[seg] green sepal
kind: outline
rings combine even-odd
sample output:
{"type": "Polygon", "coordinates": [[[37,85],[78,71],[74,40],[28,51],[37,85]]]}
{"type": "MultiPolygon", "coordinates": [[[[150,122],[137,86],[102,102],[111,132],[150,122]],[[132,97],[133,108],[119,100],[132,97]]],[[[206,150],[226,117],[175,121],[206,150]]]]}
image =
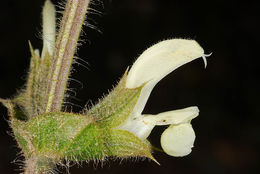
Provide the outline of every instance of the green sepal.
{"type": "Polygon", "coordinates": [[[77,134],[71,142],[63,151],[63,155],[65,159],[75,161],[80,161],[97,160],[101,160],[105,158],[107,156],[106,151],[104,144],[104,135],[105,137],[104,131],[103,131],[95,124],[92,124],[88,125],[77,134]]]}
{"type": "Polygon", "coordinates": [[[29,115],[30,118],[36,116],[45,112],[45,109],[48,95],[49,83],[51,76],[50,78],[51,65],[53,57],[46,51],[45,56],[41,58],[40,55],[35,52],[32,46],[29,41],[29,45],[31,53],[31,60],[29,72],[27,80],[26,87],[24,94],[23,93],[26,102],[25,106],[28,111],[29,115]]]}
{"type": "Polygon", "coordinates": [[[142,89],[144,85],[141,86],[137,88],[134,88],[130,89],[125,87],[126,81],[126,79],[128,71],[127,70],[118,84],[107,96],[102,99],[94,106],[89,110],[85,114],[98,122],[100,122],[100,126],[105,127],[117,127],[127,119],[133,110],[137,102],[140,95],[142,89]]]}
{"type": "Polygon", "coordinates": [[[156,161],[151,154],[150,149],[150,143],[147,141],[141,141],[138,137],[131,133],[125,130],[114,129],[110,129],[109,136],[106,136],[105,147],[106,145],[108,152],[106,153],[110,156],[125,158],[128,157],[146,157],[156,161]]]}
{"type": "Polygon", "coordinates": [[[27,157],[36,156],[40,156],[56,161],[64,159],[75,161],[102,160],[110,156],[122,158],[133,157],[146,157],[154,160],[150,152],[150,145],[147,141],[142,141],[137,137],[128,131],[111,128],[102,128],[101,123],[93,120],[83,115],[68,113],[56,112],[58,113],[50,113],[37,116],[26,122],[23,128],[21,143],[26,146],[25,152],[27,157]]]}
{"type": "Polygon", "coordinates": [[[26,134],[24,131],[25,122],[27,119],[27,117],[25,113],[24,114],[24,110],[21,105],[11,100],[6,100],[0,99],[0,103],[1,103],[8,109],[8,113],[10,118],[10,122],[9,123],[12,128],[13,133],[15,138],[17,142],[19,147],[21,148],[23,152],[28,152],[28,144],[26,136],[26,134]]]}
{"type": "Polygon", "coordinates": [[[22,113],[20,114],[11,114],[11,116],[15,116],[15,118],[22,120],[28,120],[33,117],[44,113],[45,111],[46,104],[47,100],[49,86],[48,86],[50,79],[50,70],[52,58],[47,51],[44,58],[41,58],[38,53],[35,52],[30,42],[29,41],[29,45],[31,53],[31,59],[30,66],[27,78],[27,81],[24,88],[21,89],[15,97],[9,100],[4,100],[9,102],[8,107],[7,107],[10,111],[10,107],[11,108],[16,111],[22,113]],[[24,115],[21,117],[19,116],[24,115]],[[10,105],[11,103],[12,107],[10,105]]]}
{"type": "Polygon", "coordinates": [[[27,118],[27,114],[24,109],[24,107],[20,104],[18,100],[12,100],[8,99],[4,100],[5,99],[0,99],[0,103],[1,103],[7,108],[9,117],[12,119],[14,118],[20,120],[25,121],[29,118],[27,118]]]}
{"type": "Polygon", "coordinates": [[[33,150],[31,149],[34,149],[32,145],[29,140],[30,136],[29,132],[28,132],[24,130],[25,124],[26,122],[18,120],[19,119],[14,118],[10,120],[11,125],[14,136],[18,145],[22,150],[22,153],[23,151],[25,157],[29,157],[33,150]]]}

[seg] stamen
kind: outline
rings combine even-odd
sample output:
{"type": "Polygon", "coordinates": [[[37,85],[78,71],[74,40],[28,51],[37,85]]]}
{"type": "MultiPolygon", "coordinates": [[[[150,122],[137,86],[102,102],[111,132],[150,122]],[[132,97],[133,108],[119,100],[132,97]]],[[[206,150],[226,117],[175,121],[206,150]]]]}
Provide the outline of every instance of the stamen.
{"type": "Polygon", "coordinates": [[[207,61],[206,58],[212,55],[212,53],[208,54],[204,54],[203,53],[202,58],[204,62],[204,66],[206,69],[207,65],[207,61]]]}

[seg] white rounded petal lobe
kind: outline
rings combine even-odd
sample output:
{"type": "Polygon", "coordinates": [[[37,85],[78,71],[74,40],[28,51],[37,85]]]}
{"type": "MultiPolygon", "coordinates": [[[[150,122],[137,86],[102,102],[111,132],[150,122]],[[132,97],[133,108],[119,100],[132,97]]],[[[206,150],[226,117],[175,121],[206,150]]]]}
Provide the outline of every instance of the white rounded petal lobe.
{"type": "Polygon", "coordinates": [[[195,134],[193,129],[190,123],[186,123],[184,124],[176,125],[172,125],[166,129],[163,133],[161,137],[161,145],[164,151],[169,155],[177,157],[181,157],[187,155],[191,152],[191,147],[192,149],[195,139],[195,134]]]}

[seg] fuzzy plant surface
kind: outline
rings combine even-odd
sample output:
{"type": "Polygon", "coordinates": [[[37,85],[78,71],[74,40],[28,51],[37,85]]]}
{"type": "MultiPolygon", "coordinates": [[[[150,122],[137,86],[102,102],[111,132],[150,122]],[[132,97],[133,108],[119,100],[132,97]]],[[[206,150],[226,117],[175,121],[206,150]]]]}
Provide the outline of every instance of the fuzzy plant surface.
{"type": "Polygon", "coordinates": [[[10,125],[15,139],[25,158],[23,174],[47,174],[53,172],[56,165],[69,161],[77,162],[95,160],[105,160],[109,157],[119,158],[140,157],[148,158],[158,163],[152,155],[152,146],[147,139],[154,126],[169,125],[161,136],[161,144],[163,151],[169,155],[178,157],[188,155],[191,151],[195,138],[195,134],[190,121],[199,114],[199,109],[195,106],[177,110],[165,112],[154,115],[142,114],[143,109],[154,86],[163,78],[177,68],[195,59],[202,57],[206,67],[206,56],[204,51],[196,41],[184,39],[173,39],[162,41],[145,50],[130,68],[126,70],[120,81],[108,95],[99,100],[97,104],[90,108],[85,108],[79,113],[65,112],[63,105],[66,98],[66,91],[74,55],[77,48],[77,44],[90,1],[86,0],[67,0],[57,35],[56,33],[56,14],[55,7],[50,0],[46,0],[42,11],[43,25],[43,48],[41,52],[29,43],[31,54],[31,61],[26,83],[16,96],[10,99],[0,99],[1,103],[8,109],[10,125]]]}

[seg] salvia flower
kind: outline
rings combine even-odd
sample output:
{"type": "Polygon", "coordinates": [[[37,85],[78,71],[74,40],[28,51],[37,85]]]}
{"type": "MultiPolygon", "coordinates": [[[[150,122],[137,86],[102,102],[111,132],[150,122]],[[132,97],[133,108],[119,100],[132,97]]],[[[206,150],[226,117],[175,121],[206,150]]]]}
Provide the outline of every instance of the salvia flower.
{"type": "Polygon", "coordinates": [[[126,88],[135,88],[144,84],[137,102],[133,110],[127,120],[117,128],[127,130],[134,134],[142,140],[144,140],[148,137],[152,130],[157,125],[170,125],[164,132],[161,137],[161,146],[166,153],[172,156],[184,156],[190,153],[195,139],[195,134],[190,123],[192,119],[199,115],[199,110],[196,106],[178,110],[161,113],[154,115],[142,115],[142,112],[152,90],[157,83],[168,74],[177,68],[197,58],[202,57],[206,67],[206,61],[204,51],[195,40],[176,39],[163,41],[147,49],[135,62],[129,72],[126,79],[126,88]]]}

